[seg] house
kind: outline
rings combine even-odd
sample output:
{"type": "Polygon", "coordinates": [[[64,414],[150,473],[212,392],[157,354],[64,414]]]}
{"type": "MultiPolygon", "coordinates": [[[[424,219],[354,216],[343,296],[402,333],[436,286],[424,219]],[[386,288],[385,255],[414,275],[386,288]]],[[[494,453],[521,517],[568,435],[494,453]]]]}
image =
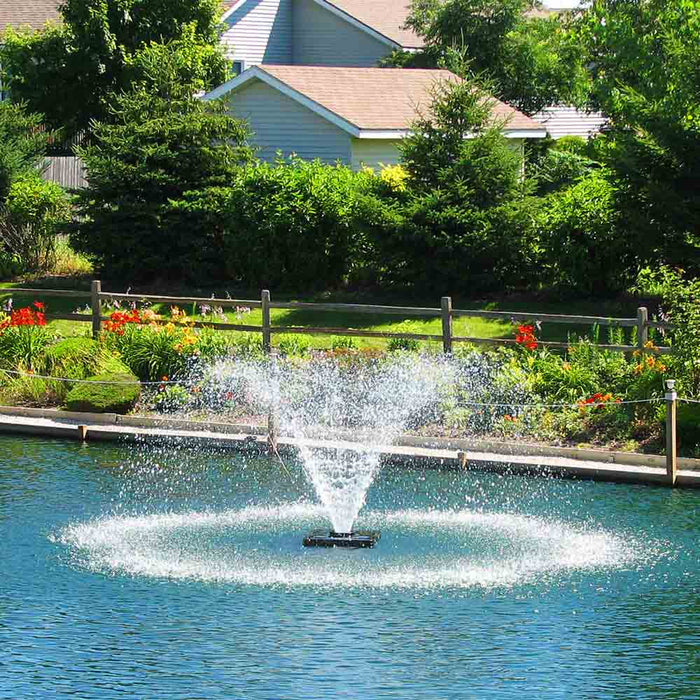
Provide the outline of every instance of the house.
{"type": "Polygon", "coordinates": [[[545,126],[550,136],[554,139],[558,139],[564,136],[578,136],[586,139],[600,132],[608,121],[601,112],[588,112],[580,110],[572,106],[560,105],[556,105],[546,108],[532,117],[545,126]]]}
{"type": "MultiPolygon", "coordinates": [[[[438,81],[458,81],[458,77],[446,70],[430,70],[343,66],[263,65],[245,71],[206,95],[204,99],[226,98],[229,102],[229,111],[233,116],[249,120],[262,159],[272,161],[280,153],[286,156],[294,153],[305,159],[317,159],[331,163],[338,161],[355,168],[394,164],[400,161],[399,143],[409,132],[419,113],[429,107],[433,89],[438,81]]],[[[546,130],[543,126],[504,103],[495,101],[494,119],[507,121],[503,132],[516,149],[522,150],[525,139],[546,137],[546,130]]]]}
{"type": "Polygon", "coordinates": [[[422,46],[421,38],[404,26],[408,17],[410,0],[236,0],[224,14],[222,19],[227,27],[221,37],[228,54],[236,62],[236,73],[258,64],[357,66],[372,67],[396,49],[415,50],[422,46]]]}

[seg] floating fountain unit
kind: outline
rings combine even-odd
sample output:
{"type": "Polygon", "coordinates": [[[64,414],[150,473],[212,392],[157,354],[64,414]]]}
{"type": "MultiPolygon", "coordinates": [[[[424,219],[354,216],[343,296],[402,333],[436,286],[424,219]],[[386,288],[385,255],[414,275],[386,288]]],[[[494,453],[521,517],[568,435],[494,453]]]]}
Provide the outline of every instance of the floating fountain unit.
{"type": "Polygon", "coordinates": [[[314,530],[307,535],[303,540],[304,547],[321,547],[332,548],[336,547],[349,548],[372,548],[379,541],[381,534],[379,531],[360,531],[345,533],[340,533],[332,531],[320,530],[314,530]]]}

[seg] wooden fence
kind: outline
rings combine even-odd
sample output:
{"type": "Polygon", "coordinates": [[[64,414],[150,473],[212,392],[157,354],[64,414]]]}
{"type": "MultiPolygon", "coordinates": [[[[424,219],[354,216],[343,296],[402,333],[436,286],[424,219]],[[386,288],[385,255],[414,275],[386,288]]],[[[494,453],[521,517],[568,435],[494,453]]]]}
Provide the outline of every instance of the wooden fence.
{"type": "MultiPolygon", "coordinates": [[[[453,319],[463,317],[477,317],[517,322],[532,322],[574,325],[591,325],[636,328],[636,345],[597,345],[602,349],[621,352],[651,352],[647,346],[650,329],[669,329],[670,325],[649,320],[647,307],[638,307],[636,317],[624,318],[520,312],[454,309],[450,297],[442,297],[440,307],[406,307],[359,304],[294,302],[272,302],[269,290],[263,290],[260,299],[253,300],[130,294],[102,291],[100,280],[92,281],[91,293],[68,290],[29,289],[4,290],[25,294],[46,295],[90,299],[91,314],[48,314],[48,318],[92,323],[93,336],[100,332],[102,321],[107,320],[102,311],[102,301],[117,300],[123,303],[163,303],[180,306],[190,304],[211,306],[260,308],[262,312],[262,325],[251,325],[197,321],[194,327],[206,327],[226,331],[261,332],[263,348],[269,352],[272,346],[272,336],[276,334],[299,334],[391,339],[409,339],[441,342],[445,353],[451,352],[454,343],[464,343],[494,345],[511,345],[517,342],[511,338],[484,338],[453,335],[453,319]],[[404,317],[441,318],[441,334],[429,334],[345,328],[271,325],[271,309],[303,310],[398,316],[404,317]]],[[[538,345],[553,348],[567,348],[569,343],[538,340],[538,345]]],[[[661,347],[653,351],[665,354],[671,352],[671,348],[661,347]]]]}

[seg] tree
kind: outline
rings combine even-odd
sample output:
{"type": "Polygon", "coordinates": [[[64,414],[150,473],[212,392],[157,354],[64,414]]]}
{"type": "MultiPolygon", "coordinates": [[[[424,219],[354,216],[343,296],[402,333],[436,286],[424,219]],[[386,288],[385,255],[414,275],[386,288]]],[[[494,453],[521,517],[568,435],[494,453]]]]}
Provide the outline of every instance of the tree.
{"type": "Polygon", "coordinates": [[[522,177],[522,156],[510,146],[502,131],[503,124],[493,119],[493,99],[471,81],[448,80],[436,85],[430,109],[412,125],[412,132],[402,143],[402,162],[408,173],[408,191],[398,197],[399,201],[374,219],[373,237],[381,279],[385,283],[407,285],[432,293],[501,289],[519,285],[530,273],[535,247],[529,239],[534,230],[524,206],[526,190],[522,177]]]}
{"type": "Polygon", "coordinates": [[[493,118],[494,100],[474,82],[463,80],[444,80],[436,85],[433,91],[430,109],[413,122],[411,134],[401,141],[402,161],[410,176],[409,182],[413,189],[425,192],[440,189],[454,193],[457,201],[482,208],[495,205],[521,192],[521,173],[522,159],[509,145],[502,132],[504,124],[493,118]]]}
{"type": "Polygon", "coordinates": [[[566,19],[556,15],[541,17],[529,14],[538,4],[533,0],[414,0],[407,24],[423,37],[426,49],[418,53],[397,52],[385,63],[408,67],[427,67],[439,65],[455,70],[453,56],[457,52],[465,65],[460,75],[479,79],[491,87],[495,95],[527,114],[532,114],[553,103],[578,101],[586,94],[587,77],[583,64],[583,53],[574,41],[566,19]]]}
{"type": "Polygon", "coordinates": [[[252,153],[246,144],[248,130],[246,124],[229,116],[223,103],[202,101],[193,96],[192,86],[179,81],[179,64],[176,54],[165,52],[162,63],[147,62],[143,67],[146,76],[129,92],[115,98],[108,119],[93,124],[92,144],[79,150],[87,168],[87,186],[77,194],[77,204],[80,220],[72,236],[73,243],[81,251],[95,258],[106,274],[128,280],[140,280],[156,277],[191,279],[220,272],[222,262],[218,253],[222,244],[202,220],[178,206],[185,194],[230,184],[240,166],[252,160],[252,153]]]}
{"type": "Polygon", "coordinates": [[[3,203],[13,182],[17,177],[30,171],[39,169],[44,163],[47,145],[51,135],[41,128],[42,119],[40,115],[27,112],[25,105],[0,102],[0,204],[3,203]]]}
{"type": "Polygon", "coordinates": [[[197,59],[189,71],[198,71],[197,79],[206,87],[221,83],[226,77],[226,61],[219,43],[220,27],[220,0],[120,0],[116,2],[100,0],[65,0],[60,8],[63,21],[61,26],[51,27],[40,33],[7,30],[0,54],[4,81],[8,86],[13,100],[26,101],[30,108],[45,115],[47,123],[53,128],[64,127],[68,135],[87,130],[92,119],[103,120],[107,115],[106,99],[111,94],[128,90],[134,77],[130,66],[139,52],[154,44],[165,45],[172,41],[185,42],[194,48],[192,54],[197,59]],[[207,54],[206,60],[202,60],[202,52],[207,54]]]}
{"type": "Polygon", "coordinates": [[[0,107],[0,273],[6,276],[49,268],[54,256],[56,235],[66,224],[69,217],[69,202],[66,193],[59,185],[42,180],[41,174],[44,168],[47,145],[54,135],[43,130],[41,115],[28,112],[23,105],[1,102],[0,107]]]}
{"type": "Polygon", "coordinates": [[[619,202],[626,225],[637,233],[638,249],[643,260],[662,259],[700,271],[700,108],[700,64],[696,58],[700,41],[700,1],[681,0],[671,3],[660,0],[594,0],[590,8],[577,19],[576,31],[589,56],[593,80],[591,103],[609,116],[610,126],[598,149],[601,158],[612,171],[619,191],[619,202]]]}

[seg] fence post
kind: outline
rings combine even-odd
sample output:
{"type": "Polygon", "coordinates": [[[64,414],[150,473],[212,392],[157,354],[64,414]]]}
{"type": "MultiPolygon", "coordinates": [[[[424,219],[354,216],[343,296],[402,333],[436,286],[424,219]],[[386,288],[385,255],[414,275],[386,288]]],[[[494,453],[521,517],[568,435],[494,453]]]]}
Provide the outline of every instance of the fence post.
{"type": "Polygon", "coordinates": [[[666,380],[666,392],[665,396],[666,404],[666,463],[667,475],[670,485],[675,485],[677,474],[677,394],[675,390],[675,380],[666,380]]]}
{"type": "Polygon", "coordinates": [[[271,352],[271,337],[270,302],[270,294],[269,290],[262,290],[261,295],[262,325],[262,340],[264,352],[269,353],[271,352]]]}
{"type": "Polygon", "coordinates": [[[442,325],[443,347],[443,351],[448,354],[452,352],[452,302],[451,297],[447,296],[441,297],[441,313],[442,325]]]}
{"type": "Polygon", "coordinates": [[[646,307],[638,307],[637,312],[637,343],[638,349],[642,354],[644,351],[644,347],[648,340],[648,311],[646,307]]]}
{"type": "Polygon", "coordinates": [[[94,338],[99,336],[101,329],[101,316],[102,316],[100,295],[101,291],[101,280],[93,280],[91,286],[91,299],[92,321],[92,333],[94,338]]]}
{"type": "Polygon", "coordinates": [[[268,415],[268,430],[267,443],[268,455],[272,456],[278,451],[277,446],[279,431],[277,420],[274,410],[271,409],[268,415]]]}

